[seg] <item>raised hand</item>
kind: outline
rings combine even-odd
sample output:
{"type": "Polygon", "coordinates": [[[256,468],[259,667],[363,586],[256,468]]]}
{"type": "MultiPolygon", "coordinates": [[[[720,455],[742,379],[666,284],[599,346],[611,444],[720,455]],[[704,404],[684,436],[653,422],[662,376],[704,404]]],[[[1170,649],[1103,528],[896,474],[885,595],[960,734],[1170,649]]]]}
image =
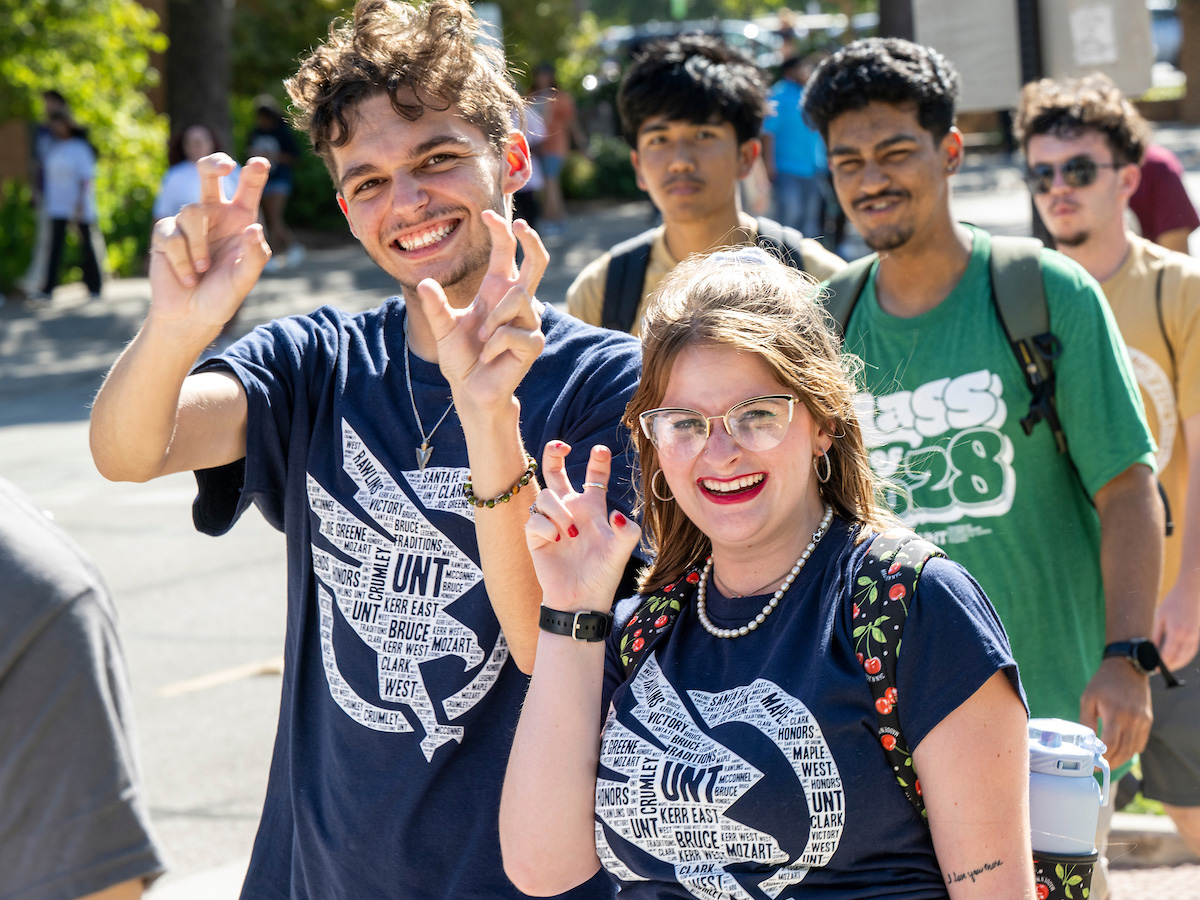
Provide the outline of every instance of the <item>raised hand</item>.
{"type": "Polygon", "coordinates": [[[450,383],[461,414],[468,405],[486,409],[511,403],[513,394],[546,342],[541,331],[541,304],[534,295],[548,264],[548,255],[537,233],[523,220],[517,220],[510,228],[505,218],[489,210],[481,215],[493,241],[487,270],[474,301],[464,309],[452,308],[440,283],[427,278],[418,285],[418,295],[436,341],[439,368],[450,383]],[[526,255],[518,272],[514,263],[518,240],[526,255]]]}
{"type": "Polygon", "coordinates": [[[640,528],[618,511],[608,513],[605,497],[611,469],[611,451],[600,445],[592,448],[582,490],[576,492],[567,476],[564,464],[571,448],[562,441],[547,443],[543,458],[543,472],[547,487],[539,493],[535,512],[526,525],[526,541],[547,605],[563,611],[609,611],[627,563],[640,538],[640,528]]]}
{"type": "Polygon", "coordinates": [[[236,168],[232,158],[220,152],[201,159],[197,164],[201,182],[201,202],[184,207],[177,216],[162,219],[155,224],[151,241],[150,278],[152,294],[150,317],[206,332],[217,330],[232,317],[257,280],[271,254],[258,221],[258,208],[270,166],[265,159],[253,158],[244,167],[233,199],[223,200],[219,180],[236,168]]]}

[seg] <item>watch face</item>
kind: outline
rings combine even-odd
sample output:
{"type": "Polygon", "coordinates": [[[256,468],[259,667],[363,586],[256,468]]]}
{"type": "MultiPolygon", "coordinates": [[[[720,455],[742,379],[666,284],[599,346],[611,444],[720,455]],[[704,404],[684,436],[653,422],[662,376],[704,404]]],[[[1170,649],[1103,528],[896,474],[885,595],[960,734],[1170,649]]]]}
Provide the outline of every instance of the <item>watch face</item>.
{"type": "Polygon", "coordinates": [[[1155,646],[1150,640],[1134,642],[1132,649],[1132,656],[1141,668],[1147,672],[1151,672],[1159,666],[1160,662],[1159,655],[1155,646]]]}

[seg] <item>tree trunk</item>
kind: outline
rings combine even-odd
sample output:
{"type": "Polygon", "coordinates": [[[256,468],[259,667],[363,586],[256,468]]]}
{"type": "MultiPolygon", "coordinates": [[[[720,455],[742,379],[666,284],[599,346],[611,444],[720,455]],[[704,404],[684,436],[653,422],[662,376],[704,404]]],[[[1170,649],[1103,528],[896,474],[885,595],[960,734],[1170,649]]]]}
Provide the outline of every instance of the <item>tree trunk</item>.
{"type": "Polygon", "coordinates": [[[913,4],[912,0],[879,0],[879,17],[878,34],[882,36],[903,38],[909,40],[915,40],[915,30],[913,4]]]}
{"type": "Polygon", "coordinates": [[[1193,123],[1200,122],[1200,0],[1178,0],[1176,8],[1182,31],[1179,60],[1179,65],[1187,80],[1187,90],[1180,107],[1180,114],[1183,121],[1193,123]]]}
{"type": "Polygon", "coordinates": [[[166,63],[167,110],[173,134],[192,124],[206,124],[228,150],[232,148],[230,115],[232,0],[167,0],[167,33],[170,41],[166,63]]]}

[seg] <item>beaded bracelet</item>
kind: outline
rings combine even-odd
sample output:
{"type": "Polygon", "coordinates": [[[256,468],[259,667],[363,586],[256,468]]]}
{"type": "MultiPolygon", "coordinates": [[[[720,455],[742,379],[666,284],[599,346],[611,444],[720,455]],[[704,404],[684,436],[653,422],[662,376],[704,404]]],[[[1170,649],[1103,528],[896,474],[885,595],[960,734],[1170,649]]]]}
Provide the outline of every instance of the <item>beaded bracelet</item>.
{"type": "Polygon", "coordinates": [[[507,502],[520,491],[521,487],[528,485],[535,475],[538,467],[537,462],[526,454],[527,466],[524,472],[511,489],[495,498],[485,500],[477,498],[473,491],[472,483],[469,476],[467,481],[463,483],[463,491],[467,503],[478,508],[493,508],[496,504],[507,502]]]}

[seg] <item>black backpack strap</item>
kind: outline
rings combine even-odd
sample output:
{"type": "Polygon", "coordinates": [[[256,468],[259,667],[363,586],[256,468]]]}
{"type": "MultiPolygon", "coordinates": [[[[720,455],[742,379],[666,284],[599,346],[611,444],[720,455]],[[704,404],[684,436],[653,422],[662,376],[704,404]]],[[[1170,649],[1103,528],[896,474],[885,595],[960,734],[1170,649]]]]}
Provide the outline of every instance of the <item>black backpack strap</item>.
{"type": "Polygon", "coordinates": [[[633,327],[642,298],[644,282],[652,246],[657,230],[653,228],[612,247],[605,284],[601,325],[606,328],[628,332],[633,327]]]}
{"type": "Polygon", "coordinates": [[[1155,304],[1157,320],[1162,338],[1164,342],[1172,369],[1171,376],[1173,380],[1177,371],[1177,364],[1174,349],[1166,330],[1162,306],[1162,287],[1165,268],[1165,264],[1158,266],[1155,291],[1155,304]]]}
{"type": "Polygon", "coordinates": [[[914,599],[919,575],[929,558],[946,556],[938,547],[920,538],[907,528],[895,527],[874,538],[857,571],[852,590],[852,633],[859,661],[863,668],[875,702],[878,736],[885,755],[909,801],[922,818],[927,817],[911,752],[901,731],[898,710],[897,668],[904,626],[910,606],[914,599]]]}
{"type": "Polygon", "coordinates": [[[630,678],[639,665],[667,635],[684,606],[690,602],[699,581],[699,569],[689,571],[675,583],[652,593],[637,609],[623,628],[617,644],[626,681],[630,678]]]}
{"type": "Polygon", "coordinates": [[[807,271],[803,256],[801,243],[803,239],[801,232],[789,226],[785,226],[769,218],[760,216],[756,218],[757,233],[756,242],[759,247],[772,252],[788,265],[800,271],[807,271]]]}
{"type": "Polygon", "coordinates": [[[871,269],[878,258],[877,254],[871,254],[851,262],[823,284],[822,301],[826,310],[836,324],[840,336],[844,338],[846,326],[867,282],[871,269]]]}
{"type": "Polygon", "coordinates": [[[993,236],[991,251],[992,298],[999,318],[1032,395],[1028,414],[1019,421],[1026,434],[1031,434],[1036,424],[1044,420],[1052,430],[1059,453],[1067,453],[1067,440],[1056,410],[1054,361],[1062,352],[1061,342],[1050,330],[1047,305],[1040,263],[1042,243],[1034,238],[993,236]]]}
{"type": "MultiPolygon", "coordinates": [[[[1161,335],[1165,345],[1172,370],[1171,375],[1172,380],[1176,378],[1177,364],[1174,350],[1166,329],[1162,306],[1162,286],[1165,268],[1165,264],[1159,266],[1157,274],[1155,292],[1155,305],[1157,319],[1161,335]]],[[[1165,517],[1165,535],[1169,537],[1174,534],[1174,523],[1169,499],[1160,479],[1157,483],[1160,497],[1163,504],[1165,517]]]]}

